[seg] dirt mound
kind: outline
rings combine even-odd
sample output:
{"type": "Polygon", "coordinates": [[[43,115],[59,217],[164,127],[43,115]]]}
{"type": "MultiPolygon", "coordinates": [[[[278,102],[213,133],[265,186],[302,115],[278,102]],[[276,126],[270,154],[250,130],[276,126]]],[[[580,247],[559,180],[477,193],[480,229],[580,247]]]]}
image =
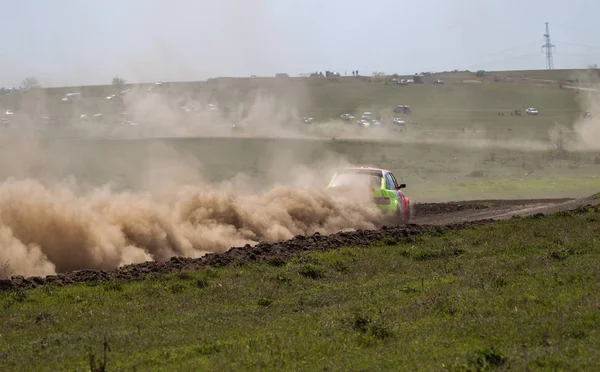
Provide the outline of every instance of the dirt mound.
{"type": "Polygon", "coordinates": [[[341,232],[331,235],[323,235],[316,233],[310,236],[297,236],[290,240],[276,243],[260,243],[253,247],[249,245],[242,247],[235,247],[223,253],[210,253],[200,258],[172,257],[168,260],[163,262],[151,261],[123,266],[117,269],[109,270],[91,269],[79,270],[56,275],[51,275],[44,277],[32,277],[14,276],[9,279],[0,280],[0,290],[7,290],[28,289],[48,284],[60,286],[79,283],[102,282],[113,280],[133,280],[140,279],[150,274],[162,274],[180,270],[192,270],[207,266],[220,267],[228,265],[234,262],[254,262],[275,260],[284,262],[304,252],[321,251],[352,246],[367,246],[388,238],[390,243],[400,243],[412,237],[431,232],[440,233],[483,225],[493,220],[481,220],[472,222],[453,224],[442,226],[418,225],[412,224],[393,227],[384,227],[378,230],[360,230],[349,232],[341,232]]]}

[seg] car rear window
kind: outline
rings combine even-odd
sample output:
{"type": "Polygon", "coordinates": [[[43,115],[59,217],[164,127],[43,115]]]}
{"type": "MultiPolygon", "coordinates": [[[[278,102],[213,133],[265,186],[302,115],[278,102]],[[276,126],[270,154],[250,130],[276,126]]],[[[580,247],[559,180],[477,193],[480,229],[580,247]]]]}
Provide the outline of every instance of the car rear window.
{"type": "Polygon", "coordinates": [[[377,188],[381,187],[381,180],[382,176],[377,174],[369,173],[337,173],[332,182],[332,187],[368,187],[377,188]]]}

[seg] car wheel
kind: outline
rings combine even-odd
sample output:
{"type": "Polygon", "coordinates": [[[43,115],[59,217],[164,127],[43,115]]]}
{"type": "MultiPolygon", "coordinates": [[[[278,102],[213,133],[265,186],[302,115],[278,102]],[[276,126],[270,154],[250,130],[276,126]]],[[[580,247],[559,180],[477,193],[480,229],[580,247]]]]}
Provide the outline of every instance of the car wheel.
{"type": "Polygon", "coordinates": [[[406,216],[403,215],[400,206],[398,206],[395,213],[394,218],[394,223],[397,224],[404,224],[408,221],[407,220],[406,216]]]}
{"type": "Polygon", "coordinates": [[[405,224],[409,223],[412,217],[413,213],[412,209],[412,203],[411,205],[409,201],[408,207],[408,211],[407,209],[406,214],[403,215],[400,206],[398,206],[396,213],[396,218],[399,224],[405,224]]]}
{"type": "Polygon", "coordinates": [[[413,207],[412,202],[411,204],[409,200],[408,207],[408,209],[405,218],[408,223],[412,218],[414,214],[413,211],[413,207]]]}

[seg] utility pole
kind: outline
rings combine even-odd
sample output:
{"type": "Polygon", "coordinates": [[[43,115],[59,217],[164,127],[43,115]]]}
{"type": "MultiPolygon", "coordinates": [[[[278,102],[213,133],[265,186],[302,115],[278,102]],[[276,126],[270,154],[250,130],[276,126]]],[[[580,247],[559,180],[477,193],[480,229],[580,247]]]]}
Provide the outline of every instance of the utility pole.
{"type": "Polygon", "coordinates": [[[545,49],[546,51],[546,69],[550,70],[554,70],[553,51],[555,47],[551,42],[550,34],[549,30],[549,26],[548,22],[545,23],[546,27],[546,32],[544,36],[546,43],[542,46],[542,50],[545,49]]]}

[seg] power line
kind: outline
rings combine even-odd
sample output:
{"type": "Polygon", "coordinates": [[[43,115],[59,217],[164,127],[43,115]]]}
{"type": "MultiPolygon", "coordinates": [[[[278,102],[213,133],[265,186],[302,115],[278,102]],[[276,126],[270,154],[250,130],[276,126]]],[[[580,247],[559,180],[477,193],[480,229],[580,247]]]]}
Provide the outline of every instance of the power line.
{"type": "Polygon", "coordinates": [[[530,53],[526,54],[503,59],[499,60],[483,63],[478,64],[478,66],[483,67],[487,67],[492,66],[496,64],[514,60],[524,59],[530,57],[540,55],[537,53],[530,53]]]}
{"type": "Polygon", "coordinates": [[[562,23],[558,23],[554,22],[553,24],[554,26],[558,26],[560,28],[573,30],[580,31],[588,33],[595,33],[596,31],[592,29],[582,27],[578,26],[569,25],[562,23]]]}
{"type": "MultiPolygon", "coordinates": [[[[523,44],[519,46],[506,49],[490,53],[473,58],[479,60],[498,55],[530,47],[534,45],[538,45],[538,42],[534,41],[526,44],[523,44]]],[[[461,59],[457,59],[453,61],[446,63],[448,65],[452,65],[461,64],[466,60],[463,58],[461,59]]],[[[436,67],[430,67],[424,70],[426,71],[435,70],[436,67]]],[[[481,63],[477,63],[474,65],[481,65],[481,63]]]]}
{"type": "Polygon", "coordinates": [[[591,54],[579,53],[563,52],[558,53],[561,55],[575,56],[584,57],[592,57],[597,58],[600,56],[597,54],[591,54]]]}
{"type": "Polygon", "coordinates": [[[556,43],[561,44],[569,45],[574,46],[588,48],[596,49],[600,49],[600,46],[595,46],[582,44],[567,42],[560,41],[556,41],[556,43]]]}

